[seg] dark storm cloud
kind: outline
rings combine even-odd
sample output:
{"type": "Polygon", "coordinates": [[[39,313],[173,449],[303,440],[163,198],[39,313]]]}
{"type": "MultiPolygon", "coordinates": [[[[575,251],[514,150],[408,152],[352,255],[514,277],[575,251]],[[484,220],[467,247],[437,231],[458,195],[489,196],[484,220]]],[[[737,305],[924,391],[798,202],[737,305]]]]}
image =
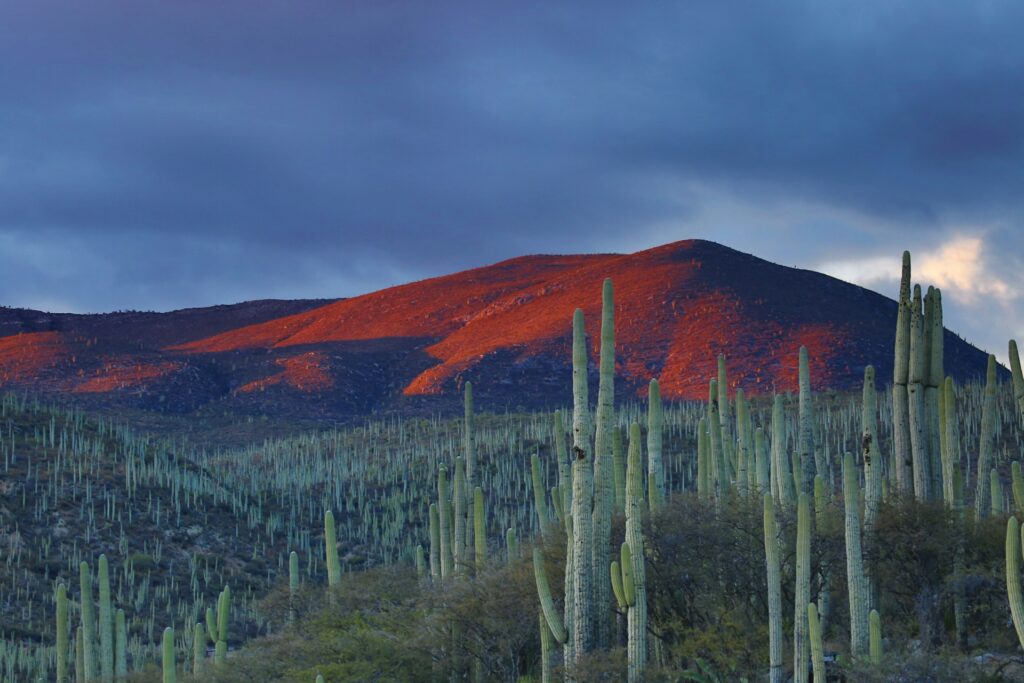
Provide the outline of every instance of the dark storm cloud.
{"type": "Polygon", "coordinates": [[[812,266],[844,242],[895,249],[891,225],[923,235],[946,235],[954,224],[995,224],[1019,248],[1024,132],[1024,46],[1018,38],[1024,10],[1018,3],[628,3],[530,4],[351,2],[130,2],[54,3],[14,2],[0,9],[0,274],[4,303],[90,310],[176,307],[267,296],[340,296],[529,252],[636,248],[699,234],[788,263],[812,266]],[[838,212],[839,219],[790,214],[799,202],[838,212]],[[722,217],[722,225],[702,223],[701,216],[722,217]],[[749,207],[731,214],[732,201],[749,207]]]}

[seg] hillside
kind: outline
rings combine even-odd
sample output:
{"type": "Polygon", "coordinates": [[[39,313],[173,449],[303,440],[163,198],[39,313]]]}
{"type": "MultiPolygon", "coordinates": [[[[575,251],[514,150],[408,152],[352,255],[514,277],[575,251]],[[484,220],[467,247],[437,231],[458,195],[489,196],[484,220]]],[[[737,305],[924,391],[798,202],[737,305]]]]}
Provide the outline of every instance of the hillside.
{"type": "MultiPolygon", "coordinates": [[[[184,414],[205,408],[234,412],[334,418],[390,411],[419,411],[455,408],[461,383],[472,380],[481,405],[493,409],[546,407],[568,403],[569,322],[573,308],[583,307],[594,352],[597,348],[601,282],[608,276],[614,281],[617,311],[619,399],[641,398],[648,379],[659,376],[666,399],[701,399],[718,353],[727,355],[732,385],[755,395],[796,389],[795,349],[804,344],[810,350],[812,382],[817,388],[851,388],[859,385],[864,364],[875,364],[881,382],[890,376],[896,302],[875,293],[816,272],[784,267],[708,241],[690,240],[626,255],[528,256],[338,301],[259,302],[174,312],[66,315],[7,309],[0,313],[0,386],[68,396],[85,405],[113,405],[184,414]]],[[[946,372],[961,380],[983,373],[985,355],[946,330],[946,372]]]]}

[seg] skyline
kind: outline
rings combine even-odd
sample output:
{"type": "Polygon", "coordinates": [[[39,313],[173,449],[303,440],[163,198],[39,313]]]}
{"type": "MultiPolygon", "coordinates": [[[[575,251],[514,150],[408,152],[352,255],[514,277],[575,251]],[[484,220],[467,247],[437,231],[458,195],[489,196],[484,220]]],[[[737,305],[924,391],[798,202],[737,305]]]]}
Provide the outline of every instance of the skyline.
{"type": "Polygon", "coordinates": [[[1024,49],[1015,36],[1024,9],[1006,1],[969,5],[868,3],[846,11],[804,3],[655,4],[626,9],[614,3],[551,6],[529,3],[501,10],[452,1],[428,8],[414,3],[335,4],[223,3],[218,6],[102,3],[11,4],[0,10],[0,126],[0,304],[56,311],[165,310],[262,298],[344,297],[532,253],[632,252],[679,239],[706,238],[784,265],[818,270],[895,297],[902,250],[912,251],[916,281],[943,288],[947,326],[1005,361],[1007,339],[1024,335],[1022,184],[1024,153],[1024,49]]]}

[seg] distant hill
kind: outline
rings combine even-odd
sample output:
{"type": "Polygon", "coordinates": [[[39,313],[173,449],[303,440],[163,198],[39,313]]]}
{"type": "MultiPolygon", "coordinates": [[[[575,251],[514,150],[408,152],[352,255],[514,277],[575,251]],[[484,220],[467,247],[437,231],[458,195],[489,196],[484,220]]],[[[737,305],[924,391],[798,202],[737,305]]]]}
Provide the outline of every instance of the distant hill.
{"type": "MultiPolygon", "coordinates": [[[[797,348],[808,346],[814,388],[854,388],[860,385],[864,365],[875,364],[881,385],[891,377],[896,302],[871,291],[816,272],[781,266],[712,242],[691,239],[627,255],[527,256],[342,300],[262,301],[161,313],[55,314],[19,309],[0,309],[0,386],[66,396],[86,404],[124,406],[182,414],[208,407],[247,413],[342,418],[378,412],[454,409],[464,380],[472,380],[481,409],[537,408],[570,403],[570,319],[576,306],[584,310],[593,353],[596,359],[602,280],[613,278],[616,299],[618,399],[644,397],[649,378],[658,377],[667,399],[705,399],[718,353],[727,355],[731,387],[758,394],[795,390],[797,348]]],[[[986,355],[946,330],[946,372],[960,379],[983,374],[986,355]]]]}

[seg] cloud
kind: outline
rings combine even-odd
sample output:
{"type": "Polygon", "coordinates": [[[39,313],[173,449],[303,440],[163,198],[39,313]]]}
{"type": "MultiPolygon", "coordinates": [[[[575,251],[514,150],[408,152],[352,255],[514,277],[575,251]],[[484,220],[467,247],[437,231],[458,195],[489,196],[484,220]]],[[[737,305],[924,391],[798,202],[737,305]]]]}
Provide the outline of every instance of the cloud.
{"type": "Polygon", "coordinates": [[[978,301],[979,296],[987,295],[1002,303],[1008,303],[1020,296],[1017,291],[988,266],[983,256],[983,239],[978,236],[963,236],[943,245],[937,251],[924,254],[917,267],[923,280],[930,282],[967,304],[972,304],[978,301]]]}

